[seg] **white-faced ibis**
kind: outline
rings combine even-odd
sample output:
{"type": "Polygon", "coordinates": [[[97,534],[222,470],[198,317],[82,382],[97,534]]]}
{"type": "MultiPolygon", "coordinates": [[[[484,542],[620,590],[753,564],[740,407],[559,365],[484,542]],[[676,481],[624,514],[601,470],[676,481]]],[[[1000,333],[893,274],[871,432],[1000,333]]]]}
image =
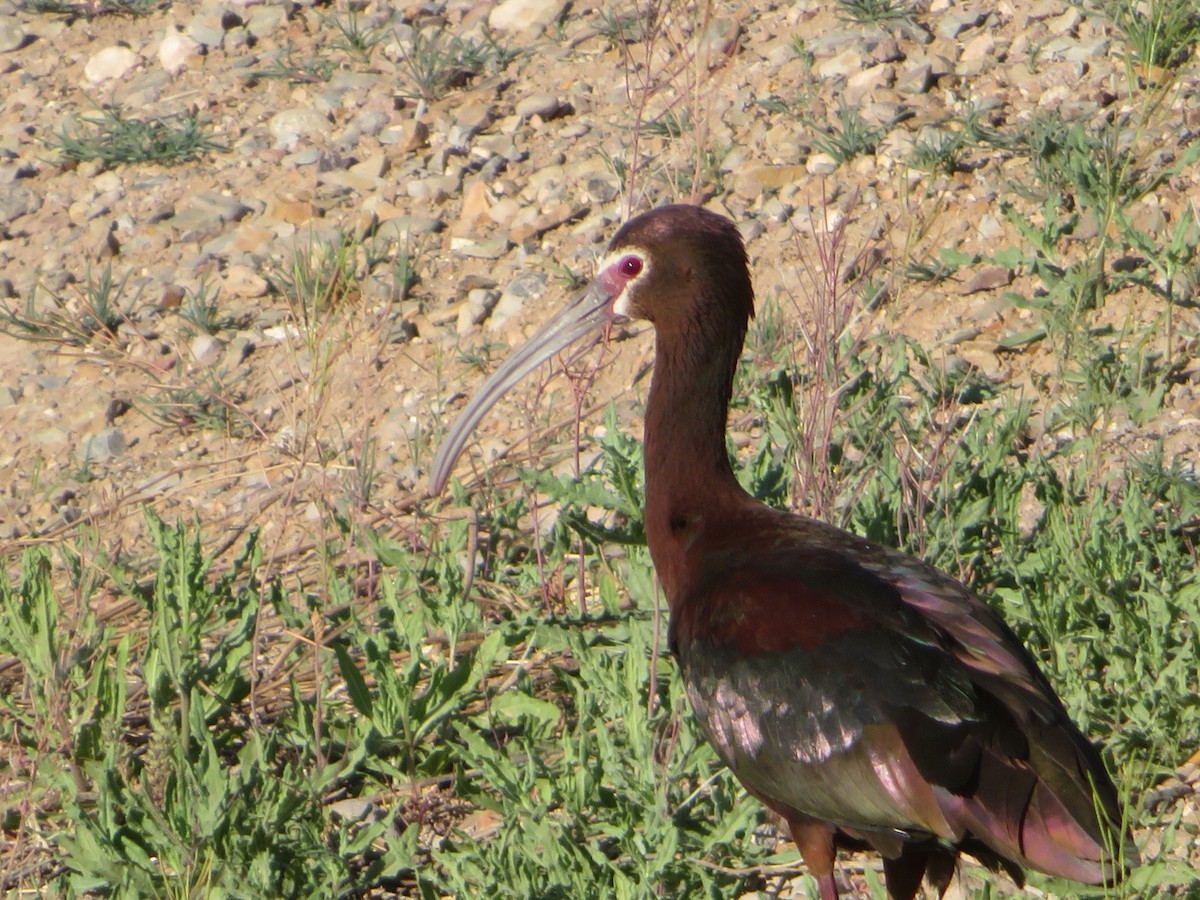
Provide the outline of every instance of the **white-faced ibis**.
{"type": "Polygon", "coordinates": [[[1117,793],[1096,749],[1077,728],[1029,652],[995,612],[962,584],[919,560],[815,520],[769,508],[745,493],[734,476],[725,441],[727,407],[754,299],[746,253],[734,223],[695,206],[674,205],[637,216],[617,232],[592,284],[500,368],[461,414],[435,459],[429,487],[439,493],[472,429],[506,390],[565,346],[623,316],[648,320],[656,331],[656,362],[645,414],[645,533],[670,612],[669,638],[700,725],[714,748],[751,794],[784,818],[825,900],[836,900],[834,868],[836,848],[873,848],[881,853],[889,897],[911,900],[925,877],[941,895],[951,880],[960,850],[1021,880],[1024,867],[1090,884],[1116,881],[1139,859],[1122,821],[1117,793]]]}

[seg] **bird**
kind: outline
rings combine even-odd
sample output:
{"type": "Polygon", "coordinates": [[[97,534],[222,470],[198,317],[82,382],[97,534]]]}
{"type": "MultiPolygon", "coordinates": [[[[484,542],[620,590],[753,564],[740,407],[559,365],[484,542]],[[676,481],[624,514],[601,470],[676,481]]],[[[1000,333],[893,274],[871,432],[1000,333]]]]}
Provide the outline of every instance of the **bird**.
{"type": "Polygon", "coordinates": [[[700,206],[676,203],[645,212],[625,222],[611,241],[592,282],[494,372],[450,428],[431,467],[428,491],[441,494],[470,435],[502,395],[555,353],[619,320],[646,319],[655,331],[655,359],[644,419],[645,537],[668,608],[668,638],[700,730],[748,792],[783,819],[824,900],[837,900],[835,869],[838,849],[877,850],[890,899],[913,900],[926,880],[940,898],[950,886],[962,852],[1022,883],[1026,868],[1092,885],[1117,882],[1140,862],[1114,786],[1097,749],[1077,727],[1029,651],[991,606],[957,580],[911,555],[863,539],[822,521],[767,506],[741,489],[726,446],[728,404],[755,299],[747,253],[735,222],[700,206]]]}

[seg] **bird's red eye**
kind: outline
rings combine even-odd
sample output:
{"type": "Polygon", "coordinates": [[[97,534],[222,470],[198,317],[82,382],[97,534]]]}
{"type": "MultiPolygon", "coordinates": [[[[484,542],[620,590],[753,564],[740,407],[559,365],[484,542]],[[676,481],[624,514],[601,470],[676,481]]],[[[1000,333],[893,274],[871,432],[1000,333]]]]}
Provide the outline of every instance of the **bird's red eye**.
{"type": "Polygon", "coordinates": [[[636,256],[629,255],[622,259],[619,264],[619,268],[622,275],[628,278],[633,278],[640,274],[643,268],[642,260],[636,256]]]}

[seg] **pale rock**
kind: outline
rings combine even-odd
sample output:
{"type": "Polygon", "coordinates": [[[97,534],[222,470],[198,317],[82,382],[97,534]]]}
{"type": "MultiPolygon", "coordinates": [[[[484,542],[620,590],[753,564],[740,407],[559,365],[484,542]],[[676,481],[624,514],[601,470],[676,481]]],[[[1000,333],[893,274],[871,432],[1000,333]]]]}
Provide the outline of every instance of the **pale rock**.
{"type": "Polygon", "coordinates": [[[236,297],[251,299],[261,297],[267,294],[269,290],[269,283],[250,267],[241,265],[231,265],[225,274],[224,287],[226,291],[236,297]]]}
{"type": "Polygon", "coordinates": [[[294,107],[275,114],[268,122],[268,129],[274,138],[276,149],[292,150],[302,140],[322,140],[328,138],[330,131],[330,124],[327,118],[310,107],[294,107]]]}
{"type": "Polygon", "coordinates": [[[378,135],[379,142],[384,145],[394,146],[403,152],[410,153],[427,146],[429,139],[429,129],[427,124],[421,121],[409,121],[397,126],[386,127],[378,135]]]}
{"type": "Polygon", "coordinates": [[[288,10],[287,5],[277,4],[260,7],[250,14],[246,26],[248,33],[256,39],[261,40],[287,24],[288,10]]]}
{"type": "Polygon", "coordinates": [[[816,67],[816,72],[823,79],[828,79],[845,76],[862,69],[863,59],[858,50],[852,47],[847,49],[833,57],[822,61],[816,67]]]}
{"type": "Polygon", "coordinates": [[[193,37],[180,32],[172,31],[164,37],[159,49],[158,57],[161,67],[172,76],[176,76],[199,60],[202,52],[202,47],[193,37]]]}
{"type": "Polygon", "coordinates": [[[468,333],[481,323],[486,320],[496,306],[501,294],[498,291],[480,288],[476,288],[468,292],[467,300],[460,306],[456,321],[456,331],[460,334],[468,333]]]}
{"type": "Polygon", "coordinates": [[[487,213],[490,220],[500,226],[507,227],[515,220],[521,209],[521,204],[513,197],[502,197],[490,206],[487,213]]]}
{"type": "Polygon", "coordinates": [[[493,29],[510,33],[522,33],[531,37],[539,35],[551,23],[560,17],[566,5],[566,0],[504,0],[494,7],[488,17],[488,25],[493,29]]]}
{"type": "Polygon", "coordinates": [[[481,179],[476,178],[471,181],[464,191],[462,208],[459,218],[452,227],[451,234],[458,236],[467,236],[477,234],[481,228],[487,225],[491,220],[488,214],[491,206],[491,197],[486,185],[481,179]]]}
{"type": "Polygon", "coordinates": [[[971,62],[983,60],[994,56],[997,45],[996,39],[990,31],[984,31],[968,42],[964,48],[959,60],[961,62],[971,62]]]}
{"type": "Polygon", "coordinates": [[[493,260],[502,257],[509,249],[508,240],[501,238],[478,240],[462,237],[451,237],[450,242],[451,251],[468,258],[485,259],[493,260]]]}
{"type": "Polygon", "coordinates": [[[547,277],[543,272],[529,271],[518,275],[510,281],[504,289],[486,327],[489,332],[500,331],[504,325],[522,312],[528,299],[541,293],[546,288],[547,277]]]}
{"type": "Polygon", "coordinates": [[[917,95],[928,92],[933,83],[932,66],[928,63],[922,63],[911,68],[900,77],[896,84],[896,90],[902,94],[917,95]]]}
{"type": "Polygon", "coordinates": [[[895,68],[889,64],[882,64],[870,67],[854,74],[847,81],[845,92],[847,98],[853,105],[866,94],[879,89],[889,87],[895,82],[895,68]]]}
{"type": "Polygon", "coordinates": [[[838,162],[829,154],[822,152],[818,152],[811,155],[807,161],[805,167],[809,174],[820,177],[832,174],[838,167],[838,162]]]}
{"type": "Polygon", "coordinates": [[[4,190],[0,192],[0,225],[5,225],[21,217],[37,211],[42,207],[42,197],[32,189],[19,184],[6,185],[4,190]]]}
{"type": "Polygon", "coordinates": [[[544,120],[550,120],[568,114],[570,107],[553,94],[543,93],[536,93],[519,100],[514,109],[515,114],[524,119],[530,119],[537,116],[544,120]]]}
{"type": "Polygon", "coordinates": [[[189,349],[192,359],[199,368],[209,368],[215,365],[222,359],[225,349],[225,343],[217,337],[207,334],[200,334],[193,338],[189,349]]]}
{"type": "Polygon", "coordinates": [[[949,11],[939,16],[937,20],[936,30],[939,37],[948,40],[953,40],[965,31],[983,24],[988,14],[983,9],[969,9],[960,11],[956,10],[949,11]]]}
{"type": "Polygon", "coordinates": [[[80,455],[82,463],[102,462],[107,461],[123,453],[129,446],[128,440],[120,428],[110,427],[86,438],[80,455]]]}
{"type": "Polygon", "coordinates": [[[797,165],[774,165],[753,164],[742,167],[738,172],[734,181],[734,190],[737,195],[750,200],[756,199],[764,193],[774,191],[803,179],[808,171],[805,167],[797,165]]]}
{"type": "Polygon", "coordinates": [[[388,172],[390,165],[388,158],[383,153],[376,153],[364,160],[351,166],[349,172],[357,176],[375,179],[381,178],[388,172]]]}
{"type": "Polygon", "coordinates": [[[1074,6],[1069,6],[1059,15],[1047,20],[1046,24],[1051,33],[1059,35],[1075,34],[1081,21],[1082,16],[1078,8],[1074,6]]]}
{"type": "Polygon", "coordinates": [[[16,16],[0,15],[0,54],[20,49],[25,46],[28,36],[24,26],[16,16]]]}
{"type": "Polygon", "coordinates": [[[1013,272],[1007,268],[1000,266],[991,266],[980,271],[972,277],[961,287],[960,292],[965,295],[981,292],[994,290],[1011,284],[1013,280],[1013,272]]]}
{"type": "Polygon", "coordinates": [[[86,63],[84,69],[85,78],[92,84],[100,84],[106,81],[118,80],[126,76],[138,65],[140,60],[137,54],[126,46],[111,46],[98,51],[86,63]]]}
{"type": "Polygon", "coordinates": [[[226,369],[233,369],[240,365],[253,354],[257,347],[254,336],[243,332],[237,334],[228,344],[222,363],[226,369]]]}

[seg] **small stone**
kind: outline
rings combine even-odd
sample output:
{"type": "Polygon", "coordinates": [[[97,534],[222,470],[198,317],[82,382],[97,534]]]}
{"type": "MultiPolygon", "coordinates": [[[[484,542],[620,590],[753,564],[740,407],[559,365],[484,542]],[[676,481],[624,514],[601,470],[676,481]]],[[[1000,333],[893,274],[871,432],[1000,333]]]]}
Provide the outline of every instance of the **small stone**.
{"type": "Polygon", "coordinates": [[[990,241],[1001,237],[1003,233],[1003,228],[999,219],[993,213],[985,213],[979,219],[976,229],[980,238],[986,241],[990,241]]]}
{"type": "Polygon", "coordinates": [[[364,160],[351,166],[348,171],[353,175],[364,178],[375,179],[380,179],[389,171],[390,165],[387,157],[381,153],[376,153],[364,160]]]}
{"type": "Polygon", "coordinates": [[[555,95],[544,93],[538,93],[526,97],[517,103],[514,110],[515,114],[526,120],[537,116],[546,122],[569,114],[572,110],[569,104],[563,102],[555,95]]]}
{"type": "Polygon", "coordinates": [[[0,15],[0,54],[20,49],[25,46],[29,36],[20,20],[14,16],[0,15]]]}
{"type": "Polygon", "coordinates": [[[988,30],[974,37],[965,47],[959,59],[959,63],[978,61],[993,57],[996,50],[997,40],[988,30]]]}
{"type": "Polygon", "coordinates": [[[915,95],[923,94],[929,91],[933,84],[932,67],[929,63],[922,63],[911,68],[904,73],[895,84],[896,90],[902,94],[915,95]]]}
{"type": "Polygon", "coordinates": [[[225,36],[225,29],[221,17],[206,11],[196,14],[187,26],[186,33],[207,49],[220,49],[224,42],[225,36]]]}
{"type": "Polygon", "coordinates": [[[94,54],[84,66],[84,76],[91,84],[99,84],[106,81],[123,79],[139,64],[139,56],[126,46],[113,46],[101,50],[94,54]]]}
{"type": "Polygon", "coordinates": [[[895,80],[895,68],[889,64],[883,64],[870,67],[854,74],[847,81],[845,91],[847,98],[852,104],[864,95],[882,88],[890,87],[895,80]]]}
{"type": "Polygon", "coordinates": [[[468,292],[467,298],[460,307],[457,315],[456,326],[457,333],[464,334],[469,332],[486,320],[495,308],[501,296],[499,291],[477,288],[468,292]]]}
{"type": "Polygon", "coordinates": [[[959,11],[951,10],[938,16],[936,28],[938,36],[947,40],[953,40],[965,31],[983,24],[987,16],[986,12],[980,9],[959,11]]]}
{"type": "Polygon", "coordinates": [[[822,79],[828,79],[846,76],[862,69],[863,59],[858,50],[852,47],[829,59],[824,60],[817,65],[816,72],[822,79]]]}
{"type": "Polygon", "coordinates": [[[192,36],[172,30],[163,40],[159,47],[158,58],[161,66],[172,76],[176,76],[199,60],[203,48],[192,36]]]}
{"type": "Polygon", "coordinates": [[[97,219],[90,224],[88,230],[88,242],[92,249],[91,254],[94,259],[101,261],[118,255],[120,251],[120,244],[116,236],[117,223],[113,221],[105,221],[101,219],[97,219]]]}
{"type": "Polygon", "coordinates": [[[236,297],[251,299],[265,296],[269,290],[269,283],[252,269],[242,265],[231,265],[225,274],[224,284],[225,290],[236,297]]]}
{"type": "Polygon", "coordinates": [[[707,28],[701,38],[700,45],[701,58],[706,59],[708,66],[715,66],[721,58],[728,55],[733,51],[742,32],[741,23],[737,18],[716,16],[710,20],[707,28]]]}
{"type": "Polygon", "coordinates": [[[256,351],[256,344],[252,336],[245,333],[239,333],[229,343],[224,354],[223,365],[226,369],[233,369],[240,365],[256,351]]]}
{"type": "Polygon", "coordinates": [[[330,124],[327,118],[309,107],[297,107],[274,114],[268,123],[268,129],[275,139],[275,148],[291,150],[303,139],[323,140],[328,138],[330,131],[330,124]]]}
{"type": "Polygon", "coordinates": [[[530,37],[538,36],[545,28],[561,16],[566,5],[566,0],[504,0],[494,7],[488,17],[488,25],[493,29],[510,33],[522,33],[530,37]]]}
{"type": "Polygon", "coordinates": [[[805,167],[796,165],[771,165],[753,164],[744,167],[737,173],[734,183],[734,190],[737,195],[749,199],[756,199],[764,193],[777,190],[800,181],[804,178],[808,171],[805,167]]]}
{"type": "Polygon", "coordinates": [[[808,173],[815,176],[827,176],[833,173],[838,167],[839,163],[829,154],[822,152],[818,152],[811,155],[806,163],[805,168],[808,173]]]}
{"type": "Polygon", "coordinates": [[[451,233],[460,236],[467,236],[477,233],[480,228],[490,223],[491,219],[488,214],[491,204],[491,199],[486,184],[480,179],[474,179],[464,191],[462,208],[458,221],[452,226],[451,233]]]}
{"type": "Polygon", "coordinates": [[[187,292],[181,286],[172,284],[165,287],[161,296],[159,303],[160,308],[165,310],[170,309],[178,309],[182,304],[187,292]]]}
{"type": "Polygon", "coordinates": [[[470,258],[489,259],[498,259],[508,251],[509,245],[507,239],[501,238],[482,240],[476,240],[460,237],[451,237],[450,242],[450,249],[454,252],[470,258]]]}
{"type": "Polygon", "coordinates": [[[258,7],[250,15],[246,27],[249,34],[256,39],[260,40],[286,25],[288,16],[288,6],[283,4],[274,4],[258,7]]]}
{"type": "Polygon", "coordinates": [[[428,145],[429,137],[429,129],[426,123],[419,121],[410,121],[401,125],[384,128],[378,135],[380,144],[394,146],[406,153],[411,153],[428,145]]]}
{"type": "Polygon", "coordinates": [[[892,63],[901,61],[905,58],[896,40],[890,35],[885,35],[870,47],[870,61],[874,64],[892,63]]]}
{"type": "Polygon", "coordinates": [[[128,441],[120,428],[110,427],[86,438],[81,453],[81,462],[85,463],[102,462],[107,461],[124,452],[129,446],[128,441]]]}
{"type": "Polygon", "coordinates": [[[988,291],[1009,285],[1013,280],[1013,274],[1011,270],[1001,266],[993,266],[982,270],[969,279],[962,287],[960,292],[965,295],[988,291]]]}
{"type": "Polygon", "coordinates": [[[270,202],[263,216],[269,221],[280,221],[295,225],[301,225],[312,220],[316,215],[313,204],[307,201],[284,199],[280,199],[270,202]]]}
{"type": "Polygon", "coordinates": [[[207,334],[200,334],[192,339],[189,349],[191,357],[199,368],[210,368],[220,362],[225,350],[225,343],[217,337],[207,334]]]}
{"type": "Polygon", "coordinates": [[[541,293],[546,288],[547,278],[542,272],[524,272],[515,277],[504,289],[487,324],[487,331],[492,332],[500,330],[507,322],[521,313],[528,299],[541,293]]]}
{"type": "Polygon", "coordinates": [[[38,211],[42,206],[42,197],[31,189],[22,185],[8,185],[0,194],[0,225],[6,225],[18,218],[38,211]]]}
{"type": "Polygon", "coordinates": [[[1047,27],[1052,34],[1059,35],[1073,35],[1078,28],[1082,17],[1078,8],[1070,4],[1061,14],[1046,21],[1047,27]]]}
{"type": "Polygon", "coordinates": [[[28,442],[36,446],[47,448],[66,446],[70,440],[70,435],[63,429],[57,426],[52,426],[35,432],[29,436],[28,442]]]}

